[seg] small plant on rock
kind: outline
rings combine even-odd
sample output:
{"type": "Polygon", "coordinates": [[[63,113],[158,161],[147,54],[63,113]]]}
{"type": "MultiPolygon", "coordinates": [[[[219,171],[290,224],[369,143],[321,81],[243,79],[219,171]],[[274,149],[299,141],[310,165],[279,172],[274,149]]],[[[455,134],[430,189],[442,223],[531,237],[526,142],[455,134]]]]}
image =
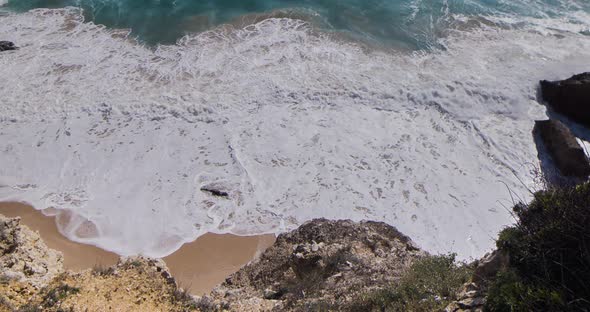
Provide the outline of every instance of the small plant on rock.
{"type": "Polygon", "coordinates": [[[463,264],[456,264],[454,254],[448,255],[428,256],[416,261],[403,275],[398,282],[382,289],[363,294],[348,308],[352,311],[434,311],[443,310],[451,301],[456,299],[456,294],[462,285],[468,281],[473,271],[471,266],[463,264]]]}

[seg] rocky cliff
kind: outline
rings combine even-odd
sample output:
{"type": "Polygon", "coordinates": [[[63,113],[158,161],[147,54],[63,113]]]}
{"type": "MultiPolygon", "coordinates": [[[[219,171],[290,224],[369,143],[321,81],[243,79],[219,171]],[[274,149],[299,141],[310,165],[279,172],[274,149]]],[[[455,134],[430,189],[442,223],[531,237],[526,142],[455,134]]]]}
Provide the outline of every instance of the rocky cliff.
{"type": "Polygon", "coordinates": [[[122,258],[117,265],[107,268],[97,267],[91,270],[76,273],[64,270],[62,254],[50,249],[44,244],[38,233],[32,231],[20,223],[20,218],[6,218],[0,215],[0,311],[179,311],[196,310],[196,304],[192,297],[177,287],[166,266],[161,260],[141,258],[122,258]]]}
{"type": "Polygon", "coordinates": [[[46,247],[37,233],[20,224],[19,219],[0,218],[0,277],[0,311],[102,311],[106,310],[145,311],[187,311],[191,310],[212,311],[220,310],[239,311],[291,311],[344,308],[351,303],[361,294],[373,291],[396,282],[413,262],[428,255],[413,244],[409,238],[387,224],[376,222],[329,221],[324,219],[309,221],[295,231],[279,235],[275,244],[263,253],[259,258],[232,275],[208,296],[194,297],[180,289],[161,260],[138,258],[121,259],[117,265],[109,268],[97,268],[77,273],[63,270],[61,254],[46,247]]]}
{"type": "Polygon", "coordinates": [[[355,300],[361,291],[368,292],[397,281],[406,269],[417,259],[426,255],[409,238],[385,223],[375,222],[330,221],[323,219],[317,219],[304,224],[294,231],[279,235],[274,245],[265,251],[260,258],[226,279],[224,283],[213,292],[211,298],[235,311],[258,311],[262,305],[266,309],[302,311],[306,310],[320,310],[346,306],[355,300]]]}

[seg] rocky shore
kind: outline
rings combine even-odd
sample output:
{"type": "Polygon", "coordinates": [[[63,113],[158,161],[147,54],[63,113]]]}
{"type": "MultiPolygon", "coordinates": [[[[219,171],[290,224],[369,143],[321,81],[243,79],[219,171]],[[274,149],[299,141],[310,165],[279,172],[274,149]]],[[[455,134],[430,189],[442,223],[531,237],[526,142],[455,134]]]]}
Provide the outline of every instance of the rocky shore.
{"type": "MultiPolygon", "coordinates": [[[[103,311],[108,310],[143,311],[303,311],[354,310],[354,306],[364,295],[377,292],[398,282],[414,263],[430,256],[416,246],[411,239],[387,224],[376,222],[333,221],[318,219],[306,223],[294,231],[279,235],[275,243],[259,257],[228,278],[208,295],[201,297],[191,295],[177,284],[162,260],[139,257],[121,259],[117,265],[110,267],[100,267],[80,272],[71,272],[63,269],[63,260],[60,253],[46,247],[39,235],[20,223],[19,217],[11,219],[0,216],[0,311],[103,311]]],[[[447,309],[453,311],[475,310],[486,301],[479,297],[478,288],[471,278],[462,288],[457,284],[457,292],[444,301],[458,300],[447,309]]]]}
{"type": "Polygon", "coordinates": [[[48,248],[38,234],[20,223],[20,218],[6,218],[0,214],[0,311],[178,311],[195,310],[195,301],[189,294],[179,289],[164,262],[160,260],[140,257],[120,259],[119,263],[111,267],[98,267],[80,272],[71,272],[63,268],[63,259],[61,253],[48,248]]]}
{"type": "Polygon", "coordinates": [[[232,311],[257,311],[259,306],[282,310],[316,310],[322,307],[344,306],[353,301],[360,290],[369,291],[392,283],[399,279],[403,272],[418,258],[426,255],[409,238],[385,223],[373,222],[330,221],[323,219],[317,219],[306,223],[294,231],[280,235],[273,246],[268,249],[259,259],[227,278],[225,282],[212,293],[212,298],[216,301],[224,302],[232,311]]]}
{"type": "Polygon", "coordinates": [[[548,81],[544,80],[540,82],[540,98],[547,107],[549,120],[536,121],[533,133],[536,141],[544,177],[550,186],[559,186],[576,184],[585,181],[590,174],[590,165],[585,147],[578,142],[578,138],[588,141],[590,137],[587,128],[590,124],[590,73],[582,73],[561,81],[548,81]],[[546,153],[551,157],[543,157],[546,153]]]}

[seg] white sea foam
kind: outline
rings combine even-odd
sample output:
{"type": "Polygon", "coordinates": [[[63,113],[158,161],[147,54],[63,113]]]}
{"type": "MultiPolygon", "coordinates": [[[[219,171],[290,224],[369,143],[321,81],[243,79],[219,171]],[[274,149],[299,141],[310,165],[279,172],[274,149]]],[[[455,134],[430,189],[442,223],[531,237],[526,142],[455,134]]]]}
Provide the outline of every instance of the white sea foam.
{"type": "Polygon", "coordinates": [[[537,155],[531,134],[534,119],[545,118],[545,109],[535,101],[538,79],[562,78],[589,68],[590,40],[581,34],[561,31],[480,27],[465,31],[454,31],[441,42],[445,51],[413,54],[371,51],[312,32],[306,23],[289,19],[269,19],[241,30],[225,28],[186,38],[174,46],[162,46],[154,51],[126,39],[126,33],[83,22],[79,11],[73,9],[41,10],[0,17],[0,32],[20,46],[21,50],[0,54],[0,200],[23,200],[58,216],[60,230],[73,240],[90,243],[126,255],[140,253],[150,256],[164,256],[207,231],[246,234],[286,231],[314,217],[382,220],[393,225],[431,252],[457,252],[463,258],[479,256],[492,245],[497,232],[512,220],[506,208],[512,205],[511,195],[527,199],[527,188],[535,187],[531,172],[537,165],[537,155]],[[228,193],[228,197],[217,197],[200,189],[205,186],[228,193]]]}

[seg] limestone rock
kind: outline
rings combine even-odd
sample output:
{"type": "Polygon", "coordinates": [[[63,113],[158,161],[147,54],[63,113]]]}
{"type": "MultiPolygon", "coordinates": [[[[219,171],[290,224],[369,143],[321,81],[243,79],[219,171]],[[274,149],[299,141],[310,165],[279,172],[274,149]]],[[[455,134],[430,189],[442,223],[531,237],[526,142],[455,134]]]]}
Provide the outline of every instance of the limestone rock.
{"type": "Polygon", "coordinates": [[[414,260],[425,255],[409,238],[385,223],[375,222],[330,221],[325,219],[317,219],[308,222],[291,232],[279,235],[274,245],[265,251],[260,258],[229,277],[216,291],[221,294],[216,296],[219,300],[225,297],[224,293],[237,289],[242,291],[229,304],[231,310],[252,309],[253,305],[245,305],[245,302],[261,304],[258,310],[291,311],[309,310],[318,304],[346,304],[357,297],[359,289],[368,290],[379,288],[396,281],[414,260]]]}
{"type": "Polygon", "coordinates": [[[48,248],[40,238],[39,234],[20,224],[20,218],[6,218],[0,214],[0,275],[6,278],[30,284],[37,288],[42,287],[52,279],[63,271],[63,257],[61,253],[48,248]]]}
{"type": "Polygon", "coordinates": [[[41,306],[41,311],[55,312],[62,311],[155,311],[177,312],[184,311],[194,311],[198,303],[194,297],[164,277],[168,269],[162,260],[142,257],[133,257],[129,258],[123,258],[115,265],[108,268],[96,268],[79,272],[68,271],[56,278],[37,295],[32,298],[32,303],[36,306],[41,306]],[[48,291],[58,291],[67,285],[71,292],[59,296],[59,302],[52,303],[46,301],[48,291]]]}
{"type": "MultiPolygon", "coordinates": [[[[481,284],[485,282],[494,278],[500,270],[507,268],[509,265],[509,256],[504,252],[499,251],[498,249],[493,252],[485,255],[479,262],[474,272],[473,277],[473,282],[477,284],[481,284]]],[[[472,291],[476,291],[473,288],[472,291]]]]}
{"type": "Polygon", "coordinates": [[[504,252],[496,250],[494,252],[486,254],[483,258],[479,260],[472,277],[472,281],[464,284],[457,296],[457,300],[451,303],[445,308],[445,312],[461,312],[466,311],[475,312],[479,312],[483,311],[486,303],[486,289],[489,283],[497,274],[500,271],[507,268],[509,264],[509,255],[504,252]]]}
{"type": "Polygon", "coordinates": [[[458,300],[451,303],[445,308],[444,312],[479,312],[483,311],[486,302],[485,293],[478,284],[471,282],[463,285],[462,289],[458,295],[458,300]]]}

